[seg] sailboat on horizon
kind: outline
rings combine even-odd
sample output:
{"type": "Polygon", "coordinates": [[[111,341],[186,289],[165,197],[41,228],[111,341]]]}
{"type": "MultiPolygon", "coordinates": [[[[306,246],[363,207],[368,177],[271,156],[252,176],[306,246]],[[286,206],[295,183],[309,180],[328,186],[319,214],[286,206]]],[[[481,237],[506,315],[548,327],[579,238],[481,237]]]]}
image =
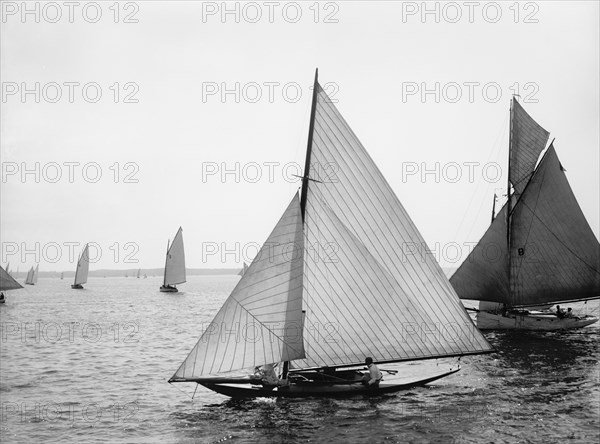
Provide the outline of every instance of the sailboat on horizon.
{"type": "Polygon", "coordinates": [[[433,255],[429,252],[424,258],[402,254],[404,242],[425,242],[393,191],[367,152],[318,82],[318,70],[314,82],[306,159],[300,196],[296,193],[260,250],[221,308],[169,382],[194,382],[222,394],[234,397],[339,397],[388,393],[431,382],[457,372],[459,368],[436,368],[425,370],[414,361],[492,352],[492,347],[474,325],[433,255]],[[385,376],[377,388],[362,385],[365,357],[371,357],[378,364],[409,362],[416,371],[406,373],[380,367],[385,376]],[[335,165],[335,178],[328,166],[335,165]]]}
{"type": "Polygon", "coordinates": [[[238,272],[238,276],[242,276],[247,272],[248,268],[248,266],[246,262],[243,262],[243,266],[239,273],[238,272]]]}
{"type": "Polygon", "coordinates": [[[89,247],[87,243],[82,253],[78,259],[75,275],[74,282],[71,286],[72,289],[84,289],[83,284],[87,283],[87,280],[89,272],[89,247]]]}
{"type": "Polygon", "coordinates": [[[165,264],[163,284],[160,288],[160,292],[178,292],[176,285],[186,282],[185,257],[182,233],[182,229],[180,226],[171,244],[167,243],[167,251],[165,260],[165,264]]]}
{"type": "Polygon", "coordinates": [[[479,242],[449,280],[460,298],[480,301],[476,316],[477,327],[482,329],[556,330],[578,328],[597,322],[598,318],[591,316],[576,316],[560,311],[558,307],[556,312],[540,311],[543,306],[600,298],[600,245],[585,217],[566,178],[565,170],[559,160],[552,140],[538,164],[538,158],[544,149],[549,138],[549,132],[539,125],[522,107],[517,100],[512,98],[510,114],[511,118],[509,147],[507,200],[479,242]]]}
{"type": "Polygon", "coordinates": [[[34,270],[33,265],[27,274],[25,281],[25,284],[30,285],[34,285],[36,284],[38,280],[39,268],[39,264],[37,264],[35,269],[34,270]]]}

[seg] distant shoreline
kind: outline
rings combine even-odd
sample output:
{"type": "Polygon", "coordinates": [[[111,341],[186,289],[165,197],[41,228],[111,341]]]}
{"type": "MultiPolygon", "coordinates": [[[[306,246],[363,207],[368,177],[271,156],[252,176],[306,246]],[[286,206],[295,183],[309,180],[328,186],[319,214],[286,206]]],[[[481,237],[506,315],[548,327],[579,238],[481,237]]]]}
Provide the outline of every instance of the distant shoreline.
{"type": "MultiPolygon", "coordinates": [[[[102,269],[89,271],[89,277],[124,277],[126,276],[135,278],[140,267],[135,269],[118,270],[102,269]]],[[[206,269],[197,269],[189,268],[185,270],[187,276],[207,275],[235,275],[239,273],[242,268],[228,268],[206,269]]],[[[59,278],[64,273],[64,278],[74,278],[75,271],[45,271],[39,270],[39,278],[59,278]]],[[[163,276],[164,270],[163,268],[142,269],[140,272],[140,277],[147,276],[147,277],[158,276],[163,276]]],[[[11,269],[10,273],[13,278],[18,279],[25,278],[28,271],[22,271],[16,272],[11,269]]]]}

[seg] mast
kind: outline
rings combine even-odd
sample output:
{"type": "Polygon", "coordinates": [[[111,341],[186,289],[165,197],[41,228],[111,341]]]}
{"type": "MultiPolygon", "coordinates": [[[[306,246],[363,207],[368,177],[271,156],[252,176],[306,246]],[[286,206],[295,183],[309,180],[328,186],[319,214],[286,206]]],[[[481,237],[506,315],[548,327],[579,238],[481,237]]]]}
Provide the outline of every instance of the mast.
{"type": "Polygon", "coordinates": [[[318,79],[318,67],[315,72],[315,76],[313,88],[313,93],[311,109],[307,147],[307,151],[304,171],[301,195],[300,207],[301,207],[302,220],[304,221],[308,187],[312,146],[315,114],[317,101],[318,79]]]}
{"type": "Polygon", "coordinates": [[[495,218],[495,209],[497,197],[495,192],[494,194],[493,203],[493,205],[491,218],[491,222],[492,224],[495,218]]]}
{"type": "Polygon", "coordinates": [[[168,258],[170,242],[170,239],[168,239],[167,249],[166,251],[165,260],[165,264],[163,282],[163,286],[166,286],[166,275],[168,258]]]}
{"type": "Polygon", "coordinates": [[[511,174],[511,157],[513,141],[514,105],[515,98],[513,97],[511,101],[510,112],[510,120],[509,143],[508,163],[507,182],[507,214],[506,212],[507,242],[508,280],[508,289],[509,299],[512,299],[511,276],[512,271],[511,268],[511,220],[511,206],[512,202],[511,193],[511,184],[510,180],[511,174]]]}
{"type": "MultiPolygon", "coordinates": [[[[317,102],[318,86],[318,69],[316,67],[313,88],[313,92],[311,108],[307,146],[307,151],[304,172],[302,179],[302,185],[300,207],[301,211],[302,221],[304,224],[307,198],[308,187],[311,157],[313,137],[315,115],[317,102]]],[[[289,361],[284,361],[282,372],[282,379],[286,379],[289,371],[289,361]]]]}

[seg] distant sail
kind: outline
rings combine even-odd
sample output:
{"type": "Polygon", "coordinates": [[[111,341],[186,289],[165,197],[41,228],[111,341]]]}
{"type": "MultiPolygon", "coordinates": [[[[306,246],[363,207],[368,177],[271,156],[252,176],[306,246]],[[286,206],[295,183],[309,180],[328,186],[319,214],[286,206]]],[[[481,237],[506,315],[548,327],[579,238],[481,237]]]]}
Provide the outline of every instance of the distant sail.
{"type": "Polygon", "coordinates": [[[136,277],[139,279],[141,274],[141,269],[138,269],[136,277]]]}
{"type": "Polygon", "coordinates": [[[167,252],[164,276],[164,285],[174,285],[186,282],[185,258],[182,232],[182,228],[180,227],[167,252]]]}
{"type": "Polygon", "coordinates": [[[243,264],[243,267],[238,274],[239,276],[243,276],[246,272],[248,268],[248,266],[245,261],[243,264]]]}
{"type": "Polygon", "coordinates": [[[87,281],[89,270],[89,248],[87,243],[85,247],[78,261],[78,262],[75,274],[74,285],[78,285],[85,284],[87,281]]]}
{"type": "Polygon", "coordinates": [[[549,137],[549,132],[536,123],[515,99],[513,102],[513,114],[511,130],[510,167],[509,178],[517,196],[521,194],[532,174],[540,154],[544,149],[549,137]]]}
{"type": "Polygon", "coordinates": [[[303,269],[302,252],[302,222],[298,196],[295,196],[258,254],[229,297],[173,377],[191,379],[206,375],[233,371],[283,361],[304,358],[302,339],[302,273],[303,269]]]}
{"type": "Polygon", "coordinates": [[[27,284],[32,285],[36,284],[38,280],[39,264],[37,264],[35,270],[32,266],[28,273],[25,282],[27,284]]]}
{"type": "Polygon", "coordinates": [[[0,266],[0,291],[12,290],[16,289],[23,288],[21,285],[0,266]]]}

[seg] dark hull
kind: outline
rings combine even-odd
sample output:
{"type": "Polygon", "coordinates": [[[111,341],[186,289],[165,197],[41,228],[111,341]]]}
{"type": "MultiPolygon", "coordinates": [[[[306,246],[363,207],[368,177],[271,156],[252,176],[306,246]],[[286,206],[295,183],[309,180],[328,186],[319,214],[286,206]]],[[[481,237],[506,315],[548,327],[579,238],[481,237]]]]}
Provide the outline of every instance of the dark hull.
{"type": "Polygon", "coordinates": [[[176,287],[172,286],[164,286],[164,285],[160,287],[160,292],[178,292],[178,290],[176,287]]]}
{"type": "Polygon", "coordinates": [[[82,289],[84,288],[82,284],[72,284],[71,287],[73,289],[82,289]]]}
{"type": "Polygon", "coordinates": [[[381,383],[379,387],[375,389],[367,387],[359,383],[349,384],[338,384],[311,382],[301,383],[292,383],[287,386],[270,389],[262,386],[255,386],[245,387],[240,384],[230,384],[201,382],[200,384],[211,390],[221,394],[235,398],[273,397],[278,398],[311,398],[315,397],[336,398],[342,398],[358,396],[377,396],[396,392],[418,386],[424,385],[457,372],[460,369],[456,369],[405,380],[399,383],[381,383]]]}

